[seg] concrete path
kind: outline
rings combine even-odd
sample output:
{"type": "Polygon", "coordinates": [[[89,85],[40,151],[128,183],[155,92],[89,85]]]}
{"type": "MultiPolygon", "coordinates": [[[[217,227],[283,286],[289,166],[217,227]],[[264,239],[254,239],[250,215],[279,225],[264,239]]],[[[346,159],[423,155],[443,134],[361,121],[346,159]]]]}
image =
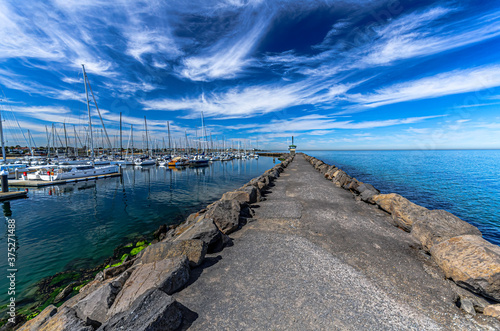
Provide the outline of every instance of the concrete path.
{"type": "Polygon", "coordinates": [[[234,239],[234,246],[225,248],[222,252],[208,257],[202,267],[194,270],[189,285],[174,296],[184,307],[186,319],[182,329],[199,330],[421,330],[448,329],[457,330],[494,329],[500,325],[491,319],[468,316],[456,307],[454,285],[447,281],[428,255],[419,250],[417,242],[407,233],[390,225],[387,214],[373,206],[355,200],[353,195],[323,178],[301,155],[297,156],[266,195],[266,200],[256,204],[254,220],[230,236],[234,239]]]}

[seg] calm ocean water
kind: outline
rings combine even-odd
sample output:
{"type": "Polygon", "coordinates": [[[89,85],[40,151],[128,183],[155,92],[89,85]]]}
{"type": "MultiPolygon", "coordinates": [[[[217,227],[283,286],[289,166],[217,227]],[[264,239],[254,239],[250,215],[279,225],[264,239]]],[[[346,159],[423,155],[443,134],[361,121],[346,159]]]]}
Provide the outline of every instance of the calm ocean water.
{"type": "Polygon", "coordinates": [[[397,193],[405,197],[413,202],[431,209],[443,209],[478,227],[481,231],[485,239],[500,246],[500,150],[426,150],[424,151],[304,151],[308,154],[322,160],[326,163],[336,165],[358,180],[369,183],[384,193],[397,193]]]}
{"type": "MultiPolygon", "coordinates": [[[[139,168],[129,166],[124,171],[123,178],[112,178],[33,190],[29,191],[29,199],[15,200],[2,203],[3,213],[16,220],[16,230],[18,245],[17,266],[19,270],[17,274],[18,301],[34,290],[33,284],[42,278],[64,270],[95,266],[111,255],[117,246],[144,234],[148,234],[157,229],[160,224],[174,224],[219,198],[224,193],[239,187],[274,165],[272,158],[262,157],[257,160],[235,160],[227,162],[216,162],[206,168],[187,168],[183,170],[172,170],[154,166],[139,168]]],[[[0,231],[3,235],[0,239],[0,252],[7,252],[7,221],[0,222],[0,231]]],[[[7,301],[7,277],[0,277],[0,305],[7,301]]],[[[7,254],[3,253],[4,258],[0,259],[0,269],[5,271],[7,267],[7,254]]]]}

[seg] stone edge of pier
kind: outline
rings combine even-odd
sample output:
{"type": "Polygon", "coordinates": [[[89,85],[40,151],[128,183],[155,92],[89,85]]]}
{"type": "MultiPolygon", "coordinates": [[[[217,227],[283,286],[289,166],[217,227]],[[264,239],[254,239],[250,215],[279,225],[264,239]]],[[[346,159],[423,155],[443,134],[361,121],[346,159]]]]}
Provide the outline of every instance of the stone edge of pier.
{"type": "Polygon", "coordinates": [[[232,244],[229,234],[242,228],[253,215],[251,205],[264,199],[263,195],[269,186],[283,171],[293,159],[295,155],[283,154],[284,160],[236,190],[224,193],[221,199],[201,210],[188,216],[184,222],[174,226],[161,226],[155,233],[157,240],[134,257],[126,260],[119,266],[107,268],[99,273],[95,279],[80,289],[78,294],[70,298],[59,307],[50,305],[34,318],[19,326],[5,325],[5,329],[12,327],[18,330],[113,330],[123,328],[138,330],[175,330],[182,324],[182,307],[170,296],[180,290],[189,282],[191,269],[198,267],[204,260],[205,254],[219,251],[232,244]]]}

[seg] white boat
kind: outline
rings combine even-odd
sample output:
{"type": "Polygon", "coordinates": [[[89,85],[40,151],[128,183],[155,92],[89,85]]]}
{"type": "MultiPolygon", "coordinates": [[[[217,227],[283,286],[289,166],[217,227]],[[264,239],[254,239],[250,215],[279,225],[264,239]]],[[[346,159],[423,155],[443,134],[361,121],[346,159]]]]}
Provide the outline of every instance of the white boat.
{"type": "Polygon", "coordinates": [[[156,160],[152,159],[136,159],[134,162],[135,165],[140,166],[154,165],[156,164],[156,160]]]}
{"type": "Polygon", "coordinates": [[[34,180],[51,181],[64,180],[94,176],[97,176],[110,174],[114,174],[119,172],[118,166],[116,165],[101,166],[97,167],[90,165],[80,165],[82,166],[68,167],[61,167],[52,169],[48,168],[43,168],[34,173],[26,175],[28,180],[34,180]]]}

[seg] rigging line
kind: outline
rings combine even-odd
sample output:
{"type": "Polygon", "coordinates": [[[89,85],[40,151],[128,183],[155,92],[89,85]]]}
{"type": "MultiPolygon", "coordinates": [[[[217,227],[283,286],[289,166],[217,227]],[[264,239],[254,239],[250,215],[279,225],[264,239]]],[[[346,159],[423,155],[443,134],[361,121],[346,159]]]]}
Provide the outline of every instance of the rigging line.
{"type": "MultiPolygon", "coordinates": [[[[29,147],[30,144],[26,138],[26,137],[23,132],[15,115],[10,104],[9,105],[10,109],[17,124],[23,136],[29,147]]],[[[0,85],[0,89],[1,89],[4,96],[5,100],[7,100],[7,98],[4,91],[2,87],[0,85]]]]}
{"type": "Polygon", "coordinates": [[[97,110],[102,126],[103,127],[107,142],[112,150],[112,146],[106,129],[98,106],[91,86],[90,83],[88,76],[86,76],[86,80],[87,80],[90,91],[92,95],[95,107],[97,110]]]}

